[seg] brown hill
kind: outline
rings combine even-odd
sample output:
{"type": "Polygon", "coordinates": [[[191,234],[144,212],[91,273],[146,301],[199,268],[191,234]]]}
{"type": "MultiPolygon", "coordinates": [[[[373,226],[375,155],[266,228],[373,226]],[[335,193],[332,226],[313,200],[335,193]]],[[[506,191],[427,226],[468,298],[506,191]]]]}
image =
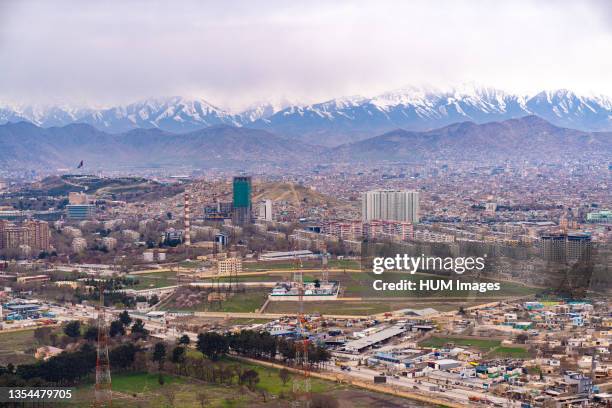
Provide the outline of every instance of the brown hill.
{"type": "Polygon", "coordinates": [[[332,205],[337,204],[337,200],[333,198],[318,192],[310,188],[298,184],[288,183],[268,183],[257,183],[254,185],[253,200],[255,202],[266,199],[270,199],[274,201],[286,201],[293,205],[307,204],[316,205],[332,205]]]}

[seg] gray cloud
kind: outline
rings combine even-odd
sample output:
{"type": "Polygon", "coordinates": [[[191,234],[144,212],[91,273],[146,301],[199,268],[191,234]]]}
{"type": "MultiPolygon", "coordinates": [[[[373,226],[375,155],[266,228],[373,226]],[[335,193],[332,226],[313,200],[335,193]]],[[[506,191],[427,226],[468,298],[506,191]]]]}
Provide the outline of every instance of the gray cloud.
{"type": "Polygon", "coordinates": [[[520,92],[530,92],[543,88],[567,87],[580,91],[612,94],[611,9],[607,1],[576,2],[524,1],[501,2],[480,0],[463,1],[299,2],[273,1],[185,2],[117,1],[87,2],[72,0],[49,2],[25,0],[2,2],[0,6],[0,100],[20,102],[109,104],[127,102],[145,97],[171,95],[200,96],[214,103],[232,107],[242,107],[255,100],[284,98],[309,102],[346,94],[373,94],[409,84],[430,84],[442,86],[455,82],[473,81],[520,92]]]}

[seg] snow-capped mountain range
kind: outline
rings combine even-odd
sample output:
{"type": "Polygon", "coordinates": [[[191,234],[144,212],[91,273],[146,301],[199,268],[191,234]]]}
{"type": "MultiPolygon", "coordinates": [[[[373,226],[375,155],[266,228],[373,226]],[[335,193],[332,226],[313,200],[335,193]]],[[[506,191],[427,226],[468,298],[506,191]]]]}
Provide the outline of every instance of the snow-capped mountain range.
{"type": "Polygon", "coordinates": [[[362,139],[399,128],[410,130],[428,130],[459,122],[469,121],[480,123],[503,120],[531,115],[536,115],[556,125],[588,131],[612,131],[612,98],[605,96],[584,96],[568,90],[545,91],[529,96],[518,95],[491,88],[472,86],[462,86],[445,90],[410,87],[372,97],[343,97],[316,104],[281,106],[265,103],[257,104],[242,112],[233,113],[218,107],[200,98],[173,97],[160,99],[150,99],[127,105],[102,109],[0,105],[0,123],[26,121],[42,127],[62,126],[73,123],[86,123],[106,132],[117,133],[139,128],[157,128],[171,132],[182,133],[220,124],[265,129],[283,136],[298,138],[311,144],[334,145],[362,139]]]}

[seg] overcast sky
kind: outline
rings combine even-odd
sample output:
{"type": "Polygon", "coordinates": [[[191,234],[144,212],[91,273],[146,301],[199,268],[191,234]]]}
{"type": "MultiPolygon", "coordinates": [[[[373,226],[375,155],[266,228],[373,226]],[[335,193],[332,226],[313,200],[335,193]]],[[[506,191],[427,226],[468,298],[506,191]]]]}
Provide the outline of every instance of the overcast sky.
{"type": "Polygon", "coordinates": [[[50,1],[9,0],[0,2],[0,100],[21,103],[47,103],[105,105],[130,102],[150,96],[198,96],[225,108],[239,109],[255,101],[287,99],[296,102],[314,102],[344,95],[372,95],[408,85],[444,86],[470,81],[522,93],[565,87],[584,93],[612,93],[612,2],[606,0],[580,1],[477,1],[271,1],[84,1],[80,0],[50,1]]]}

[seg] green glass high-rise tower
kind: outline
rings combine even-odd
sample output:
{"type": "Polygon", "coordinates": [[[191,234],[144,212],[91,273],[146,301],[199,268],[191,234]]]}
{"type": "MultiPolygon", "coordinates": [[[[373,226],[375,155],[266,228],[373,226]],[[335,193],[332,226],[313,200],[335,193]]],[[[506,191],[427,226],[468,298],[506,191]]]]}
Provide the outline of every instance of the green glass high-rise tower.
{"type": "Polygon", "coordinates": [[[251,193],[252,189],[251,182],[251,177],[245,176],[238,176],[233,178],[233,218],[232,220],[234,225],[243,225],[251,222],[251,193]]]}

